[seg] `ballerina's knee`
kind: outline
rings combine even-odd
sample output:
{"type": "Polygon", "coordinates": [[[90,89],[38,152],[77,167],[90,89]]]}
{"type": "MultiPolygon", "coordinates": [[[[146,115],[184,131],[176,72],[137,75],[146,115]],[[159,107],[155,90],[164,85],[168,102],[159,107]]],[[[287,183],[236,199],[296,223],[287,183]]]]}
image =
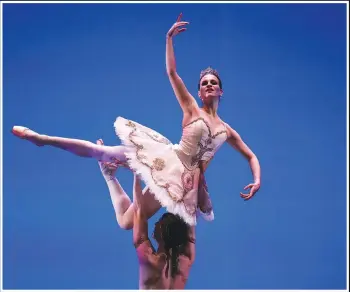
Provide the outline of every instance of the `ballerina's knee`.
{"type": "Polygon", "coordinates": [[[133,228],[133,222],[129,220],[126,220],[122,214],[122,216],[118,216],[117,214],[116,219],[120,228],[121,228],[125,230],[129,230],[133,228]]]}

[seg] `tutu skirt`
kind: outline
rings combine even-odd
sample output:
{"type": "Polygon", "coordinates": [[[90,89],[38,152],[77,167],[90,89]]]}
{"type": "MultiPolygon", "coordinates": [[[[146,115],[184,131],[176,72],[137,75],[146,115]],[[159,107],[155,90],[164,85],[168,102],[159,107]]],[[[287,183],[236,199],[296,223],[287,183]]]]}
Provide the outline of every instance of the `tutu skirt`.
{"type": "Polygon", "coordinates": [[[202,213],[207,220],[213,220],[213,215],[211,203],[207,189],[199,168],[192,170],[186,168],[180,159],[176,151],[177,145],[170,142],[167,138],[153,130],[134,121],[128,120],[122,117],[118,117],[114,123],[115,131],[118,136],[127,149],[125,153],[130,168],[139,175],[162,206],[166,208],[168,212],[179,215],[189,225],[196,225],[197,209],[199,203],[202,205],[202,213]]]}

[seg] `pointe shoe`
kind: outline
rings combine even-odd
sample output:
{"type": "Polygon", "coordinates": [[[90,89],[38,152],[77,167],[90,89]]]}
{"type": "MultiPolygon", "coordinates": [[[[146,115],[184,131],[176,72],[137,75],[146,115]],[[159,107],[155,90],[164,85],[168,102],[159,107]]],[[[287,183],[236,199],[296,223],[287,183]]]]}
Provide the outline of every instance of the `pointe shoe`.
{"type": "Polygon", "coordinates": [[[30,131],[36,134],[38,134],[26,127],[20,126],[14,126],[11,132],[16,136],[22,139],[28,140],[32,142],[38,146],[44,146],[44,144],[36,141],[32,141],[30,135],[28,135],[29,130],[30,131]]]}
{"type": "Polygon", "coordinates": [[[16,136],[20,138],[25,139],[25,132],[30,129],[27,128],[22,126],[14,126],[12,130],[12,133],[16,136]]]}

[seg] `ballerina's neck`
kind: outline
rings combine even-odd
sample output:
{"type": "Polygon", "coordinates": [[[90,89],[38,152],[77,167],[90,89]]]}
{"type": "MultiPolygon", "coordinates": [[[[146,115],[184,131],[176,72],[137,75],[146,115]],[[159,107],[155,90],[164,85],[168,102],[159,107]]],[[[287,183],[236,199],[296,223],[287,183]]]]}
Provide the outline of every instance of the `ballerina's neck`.
{"type": "Polygon", "coordinates": [[[203,105],[205,106],[201,107],[201,111],[205,113],[205,114],[210,116],[214,118],[215,118],[219,115],[217,113],[218,108],[216,107],[209,106],[203,105]]]}

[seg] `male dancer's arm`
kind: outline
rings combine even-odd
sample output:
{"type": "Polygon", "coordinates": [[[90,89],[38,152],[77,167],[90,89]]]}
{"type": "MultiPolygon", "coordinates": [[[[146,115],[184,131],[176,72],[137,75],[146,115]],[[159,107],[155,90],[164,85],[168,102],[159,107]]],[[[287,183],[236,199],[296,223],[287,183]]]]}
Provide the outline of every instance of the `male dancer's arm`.
{"type": "Polygon", "coordinates": [[[148,202],[144,202],[144,197],[142,193],[141,183],[139,178],[135,174],[134,176],[133,198],[134,208],[134,216],[133,237],[133,241],[138,257],[140,263],[151,263],[155,262],[154,248],[153,248],[152,244],[149,239],[148,234],[148,226],[147,217],[142,207],[148,202]]]}
{"type": "Polygon", "coordinates": [[[195,230],[195,226],[191,226],[189,227],[188,236],[188,242],[185,248],[185,253],[189,259],[192,265],[195,259],[195,247],[196,239],[195,230]]]}

